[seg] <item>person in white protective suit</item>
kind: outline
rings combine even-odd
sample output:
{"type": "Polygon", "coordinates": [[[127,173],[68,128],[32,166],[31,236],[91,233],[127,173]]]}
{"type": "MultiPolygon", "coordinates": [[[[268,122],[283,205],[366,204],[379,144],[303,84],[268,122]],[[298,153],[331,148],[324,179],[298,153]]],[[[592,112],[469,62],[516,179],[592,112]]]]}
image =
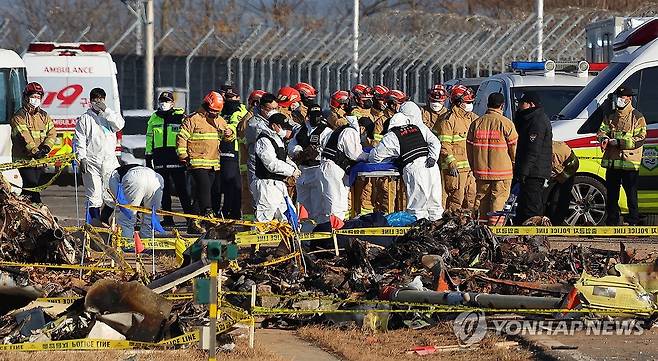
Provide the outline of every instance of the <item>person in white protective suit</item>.
{"type": "Polygon", "coordinates": [[[102,186],[107,183],[110,173],[119,166],[115,152],[117,142],[116,133],[124,127],[125,121],[117,111],[107,107],[105,103],[106,92],[100,88],[95,88],[90,91],[89,99],[91,105],[87,112],[80,116],[75,126],[74,149],[78,160],[92,223],[107,223],[112,213],[110,205],[114,202],[102,186]],[[105,202],[106,206],[101,214],[100,208],[105,202]]]}
{"type": "Polygon", "coordinates": [[[440,152],[440,142],[427,126],[423,122],[420,108],[412,102],[405,102],[399,112],[391,118],[388,131],[380,142],[369,154],[369,161],[377,163],[391,160],[401,169],[402,177],[406,187],[408,200],[407,211],[418,219],[426,218],[433,221],[441,218],[443,211],[441,203],[441,194],[442,190],[439,169],[436,163],[440,152]]]}
{"type": "MultiPolygon", "coordinates": [[[[150,209],[155,208],[157,212],[160,209],[164,185],[164,180],[162,176],[151,169],[146,167],[132,164],[119,167],[110,173],[108,188],[115,198],[118,198],[118,191],[119,185],[121,185],[126,203],[135,206],[139,206],[150,209]]],[[[133,235],[137,217],[136,211],[124,209],[116,213],[117,222],[121,228],[123,237],[131,238],[133,235]],[[132,216],[128,217],[124,212],[128,211],[132,216]]],[[[142,224],[140,230],[140,237],[151,237],[153,232],[150,214],[142,214],[142,224]]]]}
{"type": "Polygon", "coordinates": [[[349,171],[352,166],[358,162],[367,160],[368,154],[364,152],[361,144],[360,131],[360,127],[356,116],[346,116],[348,124],[336,128],[328,138],[323,147],[322,157],[320,167],[320,172],[324,176],[320,178],[320,182],[322,189],[322,213],[318,223],[327,222],[332,214],[342,220],[347,216],[349,210],[348,199],[350,186],[349,185],[349,171]]]}
{"type": "Polygon", "coordinates": [[[268,119],[268,128],[261,131],[255,144],[255,162],[254,179],[251,187],[255,192],[254,197],[256,201],[256,220],[260,222],[267,222],[274,219],[285,220],[284,213],[287,209],[287,204],[285,199],[288,195],[286,178],[292,176],[299,179],[301,172],[290,158],[288,157],[284,140],[290,137],[292,133],[292,127],[284,115],[280,113],[274,113],[268,119]]]}
{"type": "Polygon", "coordinates": [[[308,107],[307,118],[297,131],[295,135],[288,144],[288,155],[298,164],[301,171],[301,175],[296,184],[297,200],[308,212],[309,218],[316,221],[321,218],[322,206],[322,202],[320,180],[322,176],[320,168],[322,145],[326,143],[332,132],[323,116],[321,107],[317,104],[313,104],[308,107]]]}

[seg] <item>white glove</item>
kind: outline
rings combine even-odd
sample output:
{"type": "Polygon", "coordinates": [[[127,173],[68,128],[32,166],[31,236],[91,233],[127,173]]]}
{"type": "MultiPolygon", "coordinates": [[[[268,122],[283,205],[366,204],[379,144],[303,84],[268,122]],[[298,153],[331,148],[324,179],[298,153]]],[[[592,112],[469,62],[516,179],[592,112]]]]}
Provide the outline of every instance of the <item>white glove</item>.
{"type": "Polygon", "coordinates": [[[297,179],[301,176],[301,170],[297,169],[293,172],[293,176],[296,180],[297,179]]]}

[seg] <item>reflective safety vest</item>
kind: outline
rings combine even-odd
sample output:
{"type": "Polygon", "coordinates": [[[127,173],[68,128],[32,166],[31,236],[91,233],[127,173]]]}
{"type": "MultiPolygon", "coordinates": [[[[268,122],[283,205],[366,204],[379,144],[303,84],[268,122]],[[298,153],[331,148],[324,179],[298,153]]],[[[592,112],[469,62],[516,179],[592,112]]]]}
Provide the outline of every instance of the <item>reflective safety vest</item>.
{"type": "Polygon", "coordinates": [[[184,110],[181,108],[174,108],[168,112],[157,111],[151,115],[148,121],[146,135],[146,141],[145,154],[152,157],[155,169],[170,168],[178,168],[182,167],[178,161],[176,150],[176,138],[180,130],[184,116],[184,110]]]}
{"type": "Polygon", "coordinates": [[[400,146],[400,156],[393,162],[399,169],[403,169],[403,168],[417,159],[423,157],[427,157],[429,153],[428,145],[419,127],[415,125],[405,125],[407,126],[397,127],[392,129],[391,132],[397,136],[400,146]]]}
{"type": "Polygon", "coordinates": [[[341,168],[347,173],[352,166],[356,164],[356,162],[348,157],[343,151],[338,150],[338,141],[341,133],[346,129],[350,127],[350,125],[343,125],[332,132],[323,150],[322,155],[323,158],[328,159],[332,161],[341,168]]]}
{"type": "MultiPolygon", "coordinates": [[[[179,158],[184,159],[188,159],[190,167],[194,168],[213,169],[219,169],[219,141],[223,138],[223,133],[228,127],[224,119],[219,116],[211,119],[203,109],[199,110],[185,118],[182,124],[181,129],[177,137],[176,146],[176,150],[179,158]]],[[[234,133],[231,139],[226,139],[232,141],[236,135],[234,133]]]]}
{"type": "Polygon", "coordinates": [[[460,172],[468,172],[470,168],[467,156],[466,142],[467,134],[471,124],[477,117],[474,113],[468,112],[457,106],[453,106],[449,114],[444,120],[440,120],[435,126],[437,129],[438,137],[441,143],[440,162],[441,168],[445,170],[449,168],[451,164],[455,165],[460,172]]]}
{"type": "MultiPolygon", "coordinates": [[[[220,154],[221,158],[226,159],[233,159],[237,161],[239,156],[239,140],[237,137],[233,141],[229,141],[223,140],[220,144],[220,154]]],[[[227,126],[232,130],[235,135],[238,131],[238,125],[242,119],[242,118],[246,116],[248,112],[244,104],[240,104],[240,106],[238,110],[229,115],[227,126]]]]}
{"type": "Polygon", "coordinates": [[[632,170],[639,170],[643,152],[643,147],[646,137],[646,122],[643,115],[629,104],[624,108],[613,113],[605,116],[597,134],[599,142],[606,140],[617,139],[617,145],[611,145],[609,143],[604,152],[601,163],[602,167],[611,169],[632,170]]]}
{"type": "MultiPolygon", "coordinates": [[[[263,163],[259,154],[257,154],[256,157],[255,170],[255,174],[256,178],[261,180],[268,179],[281,181],[285,181],[287,177],[285,175],[273,173],[268,170],[263,163]]],[[[266,138],[271,142],[275,150],[277,159],[285,162],[287,159],[287,155],[285,147],[279,146],[277,142],[272,138],[263,132],[259,135],[258,139],[266,138]]]]}
{"type": "Polygon", "coordinates": [[[513,167],[516,155],[516,148],[518,137],[515,127],[511,120],[505,117],[499,109],[487,109],[486,114],[477,119],[471,125],[467,137],[467,153],[469,161],[474,177],[479,180],[508,180],[513,178],[513,167]]]}

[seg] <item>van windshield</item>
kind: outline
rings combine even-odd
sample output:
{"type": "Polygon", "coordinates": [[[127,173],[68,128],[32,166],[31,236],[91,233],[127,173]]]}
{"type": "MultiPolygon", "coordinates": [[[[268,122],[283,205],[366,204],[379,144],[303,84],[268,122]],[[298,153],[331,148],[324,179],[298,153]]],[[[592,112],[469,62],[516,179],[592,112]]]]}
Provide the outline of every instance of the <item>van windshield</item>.
{"type": "Polygon", "coordinates": [[[607,68],[600,73],[574,98],[562,110],[556,119],[575,119],[591,102],[597,96],[602,92],[604,88],[614,80],[630,63],[622,63],[614,62],[609,64],[607,68]]]}
{"type": "Polygon", "coordinates": [[[8,123],[12,115],[21,107],[22,98],[22,92],[26,83],[25,69],[16,69],[2,68],[0,71],[0,124],[4,124],[8,123]]]}
{"type": "MultiPolygon", "coordinates": [[[[544,111],[549,118],[551,118],[559,113],[569,101],[573,99],[583,88],[582,86],[551,86],[549,87],[519,87],[513,88],[514,99],[519,100],[525,92],[530,91],[536,92],[541,101],[544,111]]],[[[516,110],[516,101],[513,107],[514,113],[516,110]]]]}

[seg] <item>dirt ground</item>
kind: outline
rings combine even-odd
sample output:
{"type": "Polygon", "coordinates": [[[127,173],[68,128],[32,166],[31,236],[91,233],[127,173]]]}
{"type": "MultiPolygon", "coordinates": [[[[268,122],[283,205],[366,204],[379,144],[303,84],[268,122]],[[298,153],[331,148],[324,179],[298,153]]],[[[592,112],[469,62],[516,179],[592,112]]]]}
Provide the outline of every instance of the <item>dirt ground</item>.
{"type": "MultiPolygon", "coordinates": [[[[298,330],[297,335],[303,339],[313,343],[347,361],[391,361],[403,359],[415,359],[421,356],[406,353],[416,346],[444,346],[457,345],[457,338],[448,324],[421,330],[402,329],[383,333],[373,333],[365,332],[359,329],[346,330],[318,327],[306,327],[298,330]]],[[[458,351],[446,352],[437,352],[422,357],[423,360],[462,360],[466,359],[489,360],[530,360],[534,359],[532,352],[516,347],[508,349],[494,347],[496,342],[507,341],[503,338],[487,335],[478,348],[465,348],[458,351]]]]}

